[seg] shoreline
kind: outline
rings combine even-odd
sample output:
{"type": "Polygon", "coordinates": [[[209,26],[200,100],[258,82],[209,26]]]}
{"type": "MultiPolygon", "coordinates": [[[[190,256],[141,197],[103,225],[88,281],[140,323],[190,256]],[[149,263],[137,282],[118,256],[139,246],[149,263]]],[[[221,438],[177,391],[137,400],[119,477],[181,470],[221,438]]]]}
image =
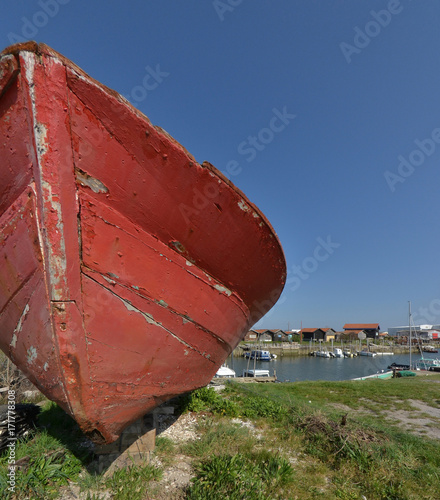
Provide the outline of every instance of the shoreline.
{"type": "MultiPolygon", "coordinates": [[[[287,356],[307,356],[311,353],[319,350],[320,346],[315,345],[311,346],[307,345],[292,344],[282,343],[284,344],[258,345],[246,344],[251,349],[258,349],[265,350],[280,357],[287,356]]],[[[404,354],[409,354],[410,350],[408,346],[392,345],[394,346],[370,346],[369,351],[379,354],[382,353],[394,353],[395,355],[404,354]]],[[[239,345],[234,350],[232,354],[235,357],[243,357],[245,352],[248,350],[245,345],[239,345]]],[[[342,348],[351,350],[353,353],[359,351],[359,347],[354,344],[345,344],[342,348]]],[[[335,347],[340,348],[341,346],[334,344],[332,348],[331,344],[324,344],[321,348],[331,351],[335,347]]],[[[416,347],[413,347],[413,353],[416,353],[416,347]]],[[[362,345],[362,349],[367,346],[362,345]]]]}

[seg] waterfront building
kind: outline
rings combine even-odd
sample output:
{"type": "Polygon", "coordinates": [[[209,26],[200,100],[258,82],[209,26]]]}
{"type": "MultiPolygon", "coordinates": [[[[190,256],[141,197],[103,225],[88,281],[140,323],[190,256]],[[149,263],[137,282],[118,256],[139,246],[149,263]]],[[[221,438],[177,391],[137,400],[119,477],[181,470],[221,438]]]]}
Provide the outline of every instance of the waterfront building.
{"type": "Polygon", "coordinates": [[[288,333],[283,330],[279,329],[252,329],[245,335],[244,340],[248,342],[253,341],[267,342],[271,341],[276,342],[289,342],[289,337],[288,333]]]}
{"type": "MultiPolygon", "coordinates": [[[[430,341],[435,340],[440,340],[440,325],[411,325],[411,334],[416,337],[422,340],[430,341]]],[[[401,326],[397,327],[388,327],[388,333],[390,337],[401,338],[409,338],[410,334],[410,326],[401,326]]]]}
{"type": "Polygon", "coordinates": [[[302,340],[307,341],[318,341],[320,340],[326,342],[331,340],[335,338],[335,334],[336,334],[335,330],[331,328],[326,327],[324,328],[303,328],[300,333],[302,340]]]}
{"type": "Polygon", "coordinates": [[[375,339],[379,336],[380,326],[378,323],[374,323],[370,324],[346,324],[343,326],[344,332],[351,332],[355,334],[361,333],[363,331],[366,335],[367,338],[375,339]]]}

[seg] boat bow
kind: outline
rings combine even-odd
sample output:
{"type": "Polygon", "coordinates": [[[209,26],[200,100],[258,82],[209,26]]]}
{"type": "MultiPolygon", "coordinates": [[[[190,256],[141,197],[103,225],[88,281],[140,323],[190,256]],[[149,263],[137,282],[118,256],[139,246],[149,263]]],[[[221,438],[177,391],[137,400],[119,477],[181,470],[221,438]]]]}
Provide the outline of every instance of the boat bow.
{"type": "Polygon", "coordinates": [[[0,286],[0,347],[43,393],[61,405],[96,442],[112,442],[124,427],[169,398],[207,384],[250,327],[274,306],[284,286],[286,273],[284,254],[275,232],[260,210],[210,163],[198,164],[186,149],[119,95],[85,74],[79,67],[48,47],[30,42],[9,47],[0,56],[0,155],[3,184],[0,188],[0,286]]]}

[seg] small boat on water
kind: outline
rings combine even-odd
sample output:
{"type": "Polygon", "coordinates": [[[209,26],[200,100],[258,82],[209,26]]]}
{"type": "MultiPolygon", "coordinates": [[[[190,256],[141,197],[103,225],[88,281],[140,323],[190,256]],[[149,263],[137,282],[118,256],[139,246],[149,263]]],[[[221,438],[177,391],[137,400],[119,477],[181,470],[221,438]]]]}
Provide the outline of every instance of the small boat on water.
{"type": "Polygon", "coordinates": [[[359,357],[360,356],[365,356],[374,357],[376,356],[376,352],[374,352],[366,350],[362,350],[358,352],[359,357]]]}
{"type": "Polygon", "coordinates": [[[440,371],[436,369],[438,368],[440,369],[440,359],[433,359],[429,358],[427,359],[422,357],[422,358],[413,363],[411,367],[409,364],[401,364],[393,363],[387,367],[388,369],[395,370],[409,370],[413,369],[417,370],[436,371],[440,371]]]}
{"type": "Polygon", "coordinates": [[[438,349],[436,347],[429,345],[425,345],[422,350],[424,351],[422,352],[433,353],[438,353],[438,349]]]}
{"type": "Polygon", "coordinates": [[[356,354],[358,353],[353,353],[352,351],[348,350],[344,350],[343,352],[343,356],[345,357],[352,358],[358,355],[356,354]]]}
{"type": "Polygon", "coordinates": [[[270,374],[269,370],[261,369],[247,369],[249,370],[244,370],[242,376],[245,377],[250,377],[269,378],[270,374]]]}
{"type": "Polygon", "coordinates": [[[387,368],[390,370],[410,370],[410,368],[411,368],[409,364],[401,364],[393,362],[387,368]]]}
{"type": "Polygon", "coordinates": [[[422,358],[414,363],[414,368],[417,370],[438,371],[436,368],[440,368],[440,360],[438,359],[430,359],[422,358]]]}
{"type": "Polygon", "coordinates": [[[235,378],[236,376],[236,372],[230,368],[225,365],[222,365],[217,371],[214,377],[217,378],[235,378]]]}
{"type": "Polygon", "coordinates": [[[330,352],[326,350],[319,350],[314,353],[315,356],[318,357],[328,358],[332,357],[330,352]]]}
{"type": "Polygon", "coordinates": [[[248,330],[277,302],[285,283],[286,265],[281,245],[270,223],[256,206],[210,163],[200,164],[177,142],[116,92],[97,82],[70,61],[44,44],[29,42],[8,47],[0,55],[0,347],[46,397],[56,402],[77,421],[83,432],[98,444],[114,442],[125,427],[173,396],[207,385],[248,330]]]}
{"type": "Polygon", "coordinates": [[[245,351],[244,356],[245,358],[260,361],[269,361],[272,359],[274,359],[269,351],[265,350],[254,350],[246,352],[245,351]]]}
{"type": "Polygon", "coordinates": [[[357,381],[361,380],[378,379],[384,380],[393,377],[393,370],[389,370],[385,371],[386,370],[381,370],[380,372],[362,377],[358,377],[351,380],[357,381]]]}
{"type": "Polygon", "coordinates": [[[342,349],[338,348],[334,348],[333,351],[334,357],[339,358],[343,358],[344,356],[342,349]]]}

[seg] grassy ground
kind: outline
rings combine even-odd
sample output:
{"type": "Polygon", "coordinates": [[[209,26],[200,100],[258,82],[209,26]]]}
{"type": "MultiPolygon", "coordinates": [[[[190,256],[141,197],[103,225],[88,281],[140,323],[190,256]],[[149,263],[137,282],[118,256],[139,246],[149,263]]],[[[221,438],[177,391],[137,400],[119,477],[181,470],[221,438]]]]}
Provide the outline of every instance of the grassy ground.
{"type": "MultiPolygon", "coordinates": [[[[391,416],[403,409],[413,412],[415,421],[421,416],[413,405],[416,400],[432,410],[423,418],[439,428],[440,421],[433,416],[440,408],[440,374],[428,377],[353,382],[303,382],[291,384],[228,384],[221,394],[207,387],[182,398],[180,412],[191,412],[197,420],[197,437],[180,443],[162,436],[157,437],[156,465],[129,468],[105,477],[94,472],[93,457],[75,423],[51,402],[45,405],[40,416],[40,427],[31,438],[17,445],[17,459],[21,465],[16,474],[16,495],[6,493],[2,498],[57,498],[65,485],[74,484],[83,499],[109,498],[134,500],[147,498],[162,499],[180,498],[197,499],[350,499],[440,499],[440,441],[404,431],[391,416]],[[171,492],[161,480],[163,473],[177,461],[184,459],[191,465],[193,478],[188,485],[171,492]]],[[[0,491],[6,491],[8,455],[0,457],[0,491]]]]}

